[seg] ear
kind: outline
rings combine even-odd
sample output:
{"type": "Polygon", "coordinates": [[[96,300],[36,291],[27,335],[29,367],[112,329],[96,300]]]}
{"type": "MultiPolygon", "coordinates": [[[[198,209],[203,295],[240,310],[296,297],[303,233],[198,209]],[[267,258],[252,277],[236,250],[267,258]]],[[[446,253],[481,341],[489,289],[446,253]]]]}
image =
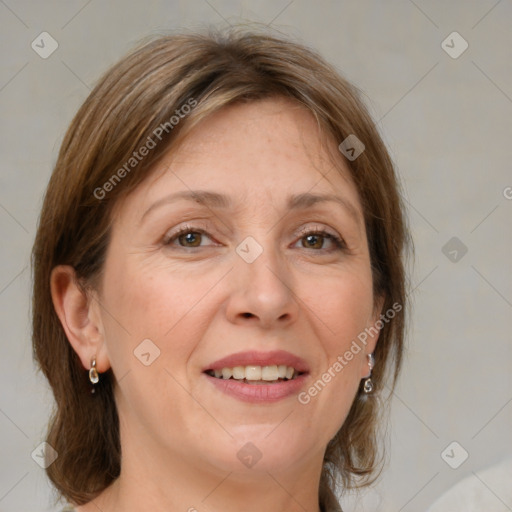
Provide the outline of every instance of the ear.
{"type": "Polygon", "coordinates": [[[375,298],[373,311],[367,329],[368,336],[365,343],[364,362],[361,369],[361,378],[367,378],[370,373],[368,366],[368,355],[374,352],[379,338],[380,330],[377,323],[381,318],[382,311],[385,300],[385,295],[380,295],[375,298]]]}
{"type": "Polygon", "coordinates": [[[91,360],[95,356],[97,370],[101,373],[106,371],[110,366],[104,340],[104,334],[99,303],[93,296],[92,292],[87,292],[80,286],[73,267],[65,265],[59,265],[53,269],[50,278],[52,301],[68,340],[79,357],[83,366],[87,370],[91,368],[91,360]]]}

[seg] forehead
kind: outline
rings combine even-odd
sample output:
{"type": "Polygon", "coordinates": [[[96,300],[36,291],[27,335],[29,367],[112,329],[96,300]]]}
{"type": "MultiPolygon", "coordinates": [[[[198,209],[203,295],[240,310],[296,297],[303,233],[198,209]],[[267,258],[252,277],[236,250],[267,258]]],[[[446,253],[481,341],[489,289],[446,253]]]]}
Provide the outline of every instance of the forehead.
{"type": "Polygon", "coordinates": [[[199,122],[177,148],[173,149],[135,193],[139,209],[160,199],[165,194],[202,189],[214,190],[234,195],[237,200],[231,207],[241,209],[253,204],[280,207],[285,202],[290,205],[289,197],[309,192],[313,194],[336,194],[345,198],[352,203],[356,212],[362,215],[357,190],[344,161],[337,149],[337,144],[322,132],[313,115],[304,107],[290,100],[273,98],[227,106],[199,122]]]}
{"type": "Polygon", "coordinates": [[[174,164],[198,161],[213,155],[223,158],[216,167],[230,169],[231,164],[235,164],[245,179],[256,175],[269,179],[275,176],[283,181],[287,179],[294,179],[317,172],[324,172],[333,166],[326,146],[334,146],[321,131],[311,112],[297,103],[282,97],[230,105],[201,121],[171,158],[174,164]],[[293,164],[284,171],[275,167],[286,162],[293,164]]]}

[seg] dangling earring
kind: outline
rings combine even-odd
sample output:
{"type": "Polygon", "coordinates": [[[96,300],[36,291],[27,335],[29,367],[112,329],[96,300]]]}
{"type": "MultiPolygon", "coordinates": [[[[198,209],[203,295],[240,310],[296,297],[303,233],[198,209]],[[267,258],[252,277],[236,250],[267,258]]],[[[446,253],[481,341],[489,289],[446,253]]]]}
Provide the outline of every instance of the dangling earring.
{"type": "Polygon", "coordinates": [[[373,354],[368,354],[368,365],[370,369],[370,372],[367,378],[365,379],[363,387],[365,393],[368,394],[372,392],[374,387],[371,378],[372,369],[373,369],[375,362],[373,354]]]}
{"type": "MultiPolygon", "coordinates": [[[[96,360],[94,356],[91,361],[91,367],[89,371],[89,379],[93,386],[99,382],[99,375],[96,368],[96,360]]],[[[95,393],[95,388],[93,387],[92,386],[91,393],[95,393]]]]}

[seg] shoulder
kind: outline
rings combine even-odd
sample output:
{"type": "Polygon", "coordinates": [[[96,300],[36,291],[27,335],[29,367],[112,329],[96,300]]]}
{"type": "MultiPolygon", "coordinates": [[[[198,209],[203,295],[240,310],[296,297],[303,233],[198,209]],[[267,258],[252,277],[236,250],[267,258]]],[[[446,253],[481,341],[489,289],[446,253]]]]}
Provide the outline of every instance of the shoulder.
{"type": "Polygon", "coordinates": [[[508,458],[491,466],[484,468],[475,468],[472,474],[468,475],[446,491],[428,508],[427,512],[442,512],[448,510],[463,510],[467,512],[477,512],[483,510],[496,510],[497,498],[503,503],[512,503],[512,488],[510,484],[512,477],[512,458],[508,458]]]}

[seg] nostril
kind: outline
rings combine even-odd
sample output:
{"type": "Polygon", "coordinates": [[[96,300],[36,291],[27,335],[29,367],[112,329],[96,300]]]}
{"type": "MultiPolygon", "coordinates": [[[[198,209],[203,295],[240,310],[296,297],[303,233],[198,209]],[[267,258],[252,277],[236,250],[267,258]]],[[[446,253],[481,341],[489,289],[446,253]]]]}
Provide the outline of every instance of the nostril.
{"type": "Polygon", "coordinates": [[[245,313],[243,313],[242,316],[246,318],[249,318],[253,316],[251,313],[247,312],[245,313]]]}

